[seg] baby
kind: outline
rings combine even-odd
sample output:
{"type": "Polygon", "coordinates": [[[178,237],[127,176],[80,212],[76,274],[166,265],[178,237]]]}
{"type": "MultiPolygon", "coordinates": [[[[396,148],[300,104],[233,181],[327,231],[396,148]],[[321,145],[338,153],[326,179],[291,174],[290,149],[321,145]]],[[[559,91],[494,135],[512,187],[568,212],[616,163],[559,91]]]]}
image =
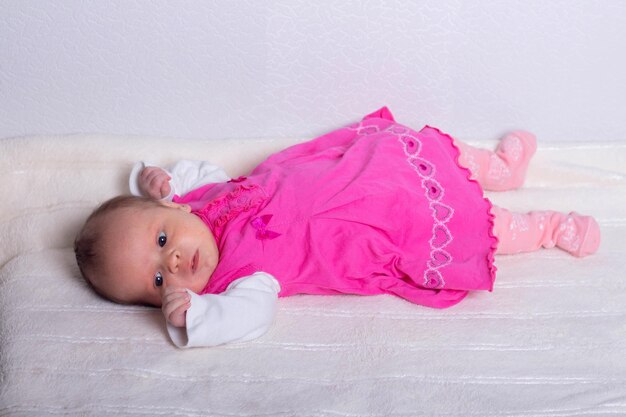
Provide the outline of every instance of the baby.
{"type": "Polygon", "coordinates": [[[113,301],[161,306],[170,336],[177,346],[208,346],[257,338],[272,325],[277,297],[298,294],[393,294],[418,304],[439,308],[453,306],[473,290],[492,290],[495,277],[494,254],[511,254],[556,246],[579,258],[595,252],[601,240],[598,224],[589,216],[542,211],[519,214],[494,206],[483,195],[483,190],[505,191],[521,186],[536,145],[534,135],[519,131],[505,136],[494,152],[470,147],[429,126],[417,132],[395,122],[387,107],[366,116],[362,121],[276,153],[255,168],[249,176],[229,180],[223,171],[206,163],[180,162],[169,171],[137,163],[131,174],[130,186],[134,196],[120,196],[106,202],[93,212],[75,241],[76,258],[82,275],[99,294],[113,301]]]}

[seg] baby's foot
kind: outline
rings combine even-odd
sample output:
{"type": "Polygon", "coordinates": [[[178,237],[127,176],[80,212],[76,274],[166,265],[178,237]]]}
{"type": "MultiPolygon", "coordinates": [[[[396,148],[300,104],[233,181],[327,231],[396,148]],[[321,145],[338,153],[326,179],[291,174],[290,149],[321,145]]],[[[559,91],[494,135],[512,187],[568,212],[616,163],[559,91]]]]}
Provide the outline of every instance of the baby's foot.
{"type": "Polygon", "coordinates": [[[515,131],[506,135],[498,145],[495,151],[491,156],[489,163],[489,169],[487,174],[488,180],[488,185],[485,189],[496,191],[505,191],[521,187],[524,182],[527,169],[530,160],[536,151],[536,138],[532,133],[523,131],[515,131]]]}
{"type": "Polygon", "coordinates": [[[562,217],[562,218],[555,231],[556,241],[556,246],[564,250],[577,257],[583,257],[594,253],[598,250],[600,243],[601,237],[600,229],[598,224],[593,217],[580,215],[574,212],[562,217]]]}

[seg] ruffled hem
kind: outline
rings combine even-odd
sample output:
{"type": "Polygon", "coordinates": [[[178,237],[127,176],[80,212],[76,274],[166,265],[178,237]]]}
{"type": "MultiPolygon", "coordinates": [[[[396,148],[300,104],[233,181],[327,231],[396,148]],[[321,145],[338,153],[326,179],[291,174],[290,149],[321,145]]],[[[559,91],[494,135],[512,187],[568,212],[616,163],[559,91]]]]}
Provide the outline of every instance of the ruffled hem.
{"type": "Polygon", "coordinates": [[[425,129],[432,129],[440,135],[448,139],[451,146],[456,153],[453,160],[460,169],[466,173],[465,178],[477,191],[487,205],[487,216],[489,227],[488,232],[488,236],[491,241],[491,245],[487,256],[487,260],[490,276],[490,287],[488,291],[492,293],[496,277],[497,268],[494,263],[495,259],[495,253],[497,249],[499,241],[497,237],[493,232],[495,226],[494,221],[495,216],[493,215],[492,210],[493,205],[490,200],[484,197],[484,191],[478,182],[471,178],[471,172],[468,168],[463,166],[459,161],[460,155],[460,149],[455,145],[454,140],[451,136],[437,128],[427,125],[419,131],[421,132],[425,129]]]}

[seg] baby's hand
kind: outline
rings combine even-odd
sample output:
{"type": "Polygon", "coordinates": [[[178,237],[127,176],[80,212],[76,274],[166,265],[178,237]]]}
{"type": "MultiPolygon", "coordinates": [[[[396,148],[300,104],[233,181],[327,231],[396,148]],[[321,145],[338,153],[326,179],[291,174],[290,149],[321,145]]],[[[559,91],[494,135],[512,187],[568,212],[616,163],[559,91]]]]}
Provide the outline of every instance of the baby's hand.
{"type": "Polygon", "coordinates": [[[170,194],[171,188],[169,182],[171,178],[164,170],[158,167],[145,167],[141,172],[138,179],[138,185],[143,195],[158,199],[164,198],[170,194]]]}
{"type": "Polygon", "coordinates": [[[175,288],[169,287],[165,289],[162,298],[162,311],[168,323],[176,327],[186,327],[186,311],[191,307],[191,297],[184,288],[175,288]]]}

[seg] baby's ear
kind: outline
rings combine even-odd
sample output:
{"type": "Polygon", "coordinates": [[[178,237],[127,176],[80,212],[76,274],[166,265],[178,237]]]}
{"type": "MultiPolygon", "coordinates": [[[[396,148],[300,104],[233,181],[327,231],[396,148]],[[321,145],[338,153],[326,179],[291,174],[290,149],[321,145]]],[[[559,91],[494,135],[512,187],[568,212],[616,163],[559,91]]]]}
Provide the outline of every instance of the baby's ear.
{"type": "Polygon", "coordinates": [[[188,213],[192,212],[191,211],[191,207],[189,205],[185,204],[180,204],[173,202],[165,200],[159,200],[160,204],[170,208],[180,209],[188,213]]]}

